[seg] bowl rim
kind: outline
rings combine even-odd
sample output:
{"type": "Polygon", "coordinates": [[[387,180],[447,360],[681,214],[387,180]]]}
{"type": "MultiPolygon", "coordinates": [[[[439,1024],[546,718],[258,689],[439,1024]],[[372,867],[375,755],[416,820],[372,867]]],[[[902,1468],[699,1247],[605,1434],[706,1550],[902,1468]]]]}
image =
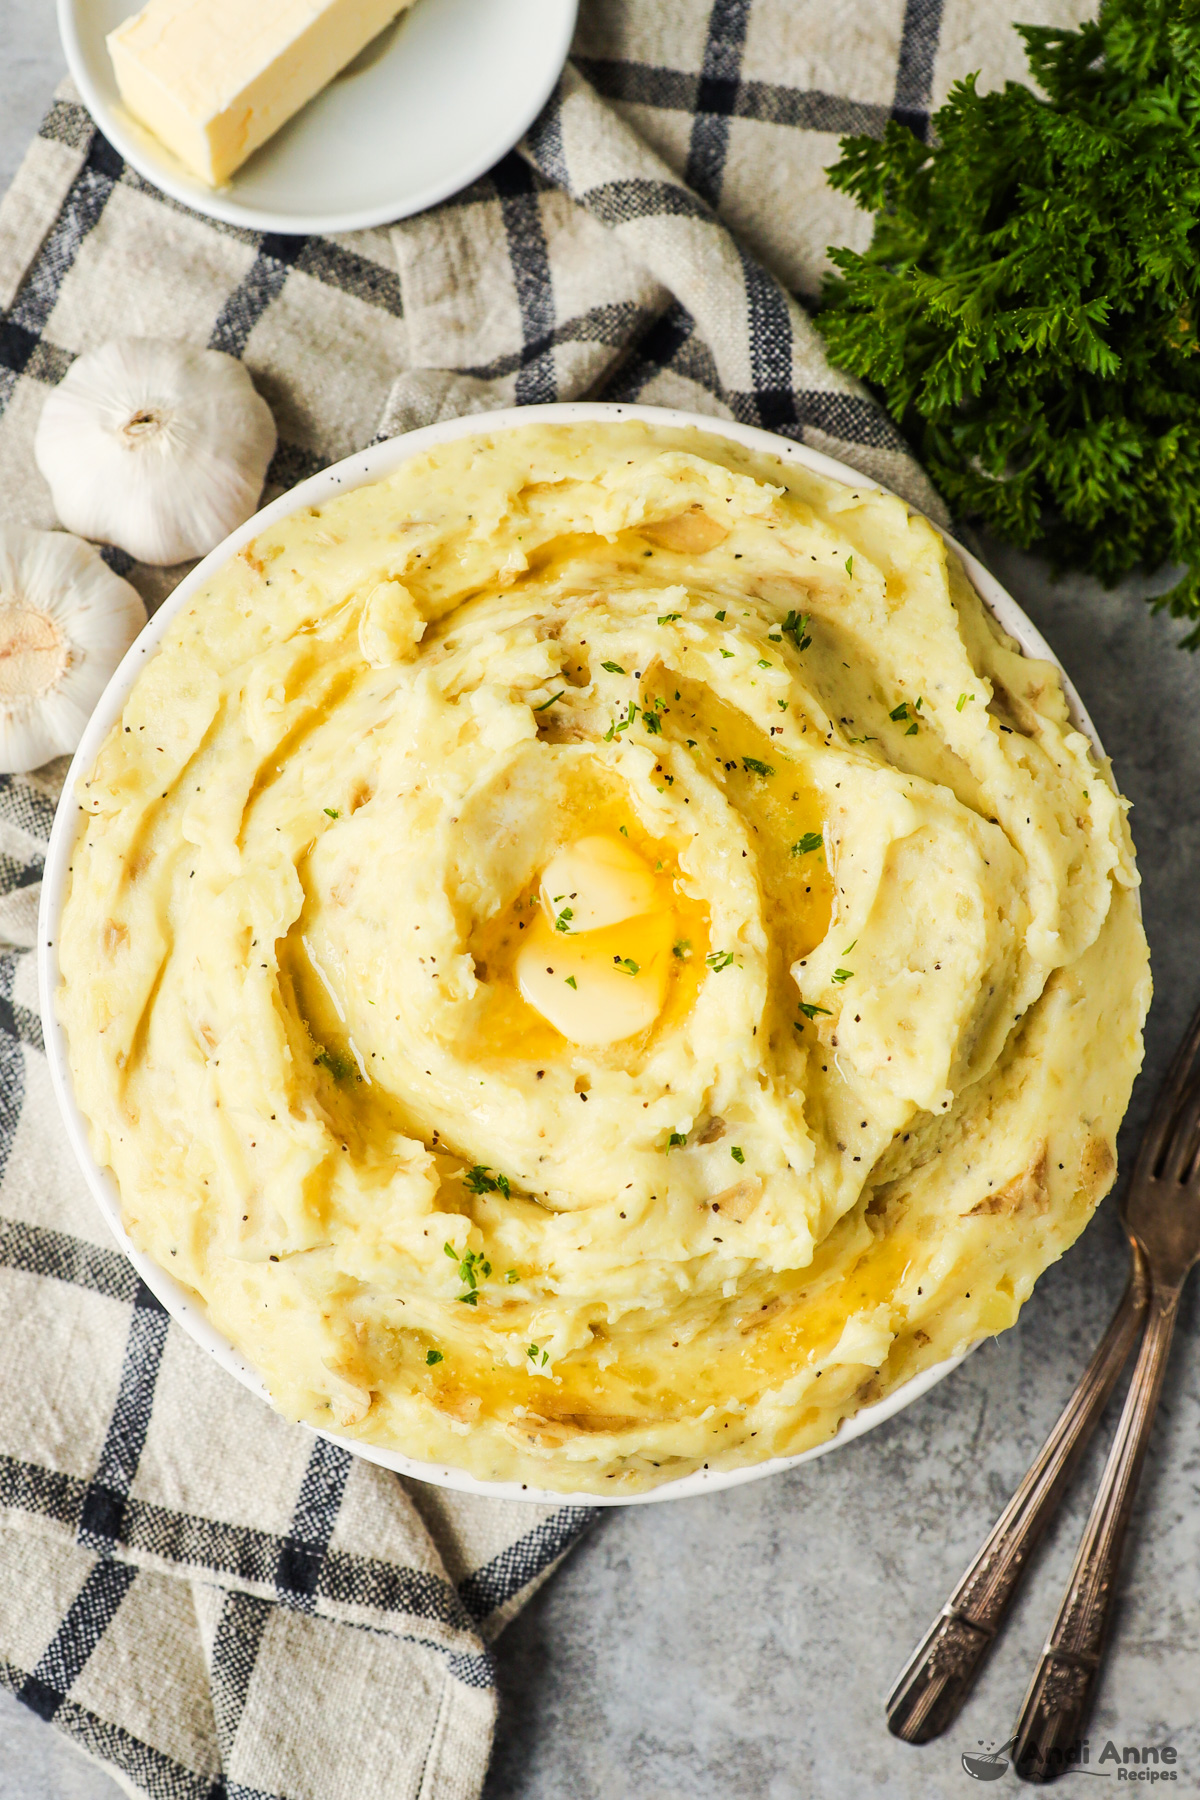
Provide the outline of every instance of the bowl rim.
{"type": "Polygon", "coordinates": [[[83,22],[92,0],[57,0],[57,25],[68,70],[95,124],[128,165],[156,188],[187,209],[231,226],[285,236],[327,235],[383,227],[415,215],[459,193],[489,171],[519,141],[542,110],[560,78],[574,36],[579,0],[560,0],[562,14],[552,38],[553,53],[539,81],[531,85],[521,106],[515,107],[503,129],[493,132],[484,151],[400,201],[323,213],[281,212],[236,200],[236,184],[208,191],[197,181],[187,179],[168,153],[159,159],[150,153],[93,77],[83,22]]]}
{"type": "MultiPolygon", "coordinates": [[[[88,771],[147,659],[183,607],[245,544],[291,513],[384,478],[410,459],[435,446],[470,436],[487,436],[539,424],[631,421],[724,437],[748,449],[781,458],[851,488],[888,493],[884,485],[820,451],[730,419],[632,403],[570,402],[512,408],[451,418],[372,445],[310,477],[274,500],[231,534],[188,573],[152,616],[116,669],[92,715],[68,771],[45,857],[37,936],[37,968],[45,1044],[52,1084],[70,1146],[95,1202],[121,1250],[171,1317],[224,1369],[270,1405],[266,1384],[228,1338],[216,1330],[197,1297],[133,1244],[121,1223],[119,1195],[113,1175],[92,1156],[86,1124],[72,1090],[64,1033],[54,1003],[59,981],[57,939],[71,851],[84,808],[72,798],[76,782],[88,771]]],[[[918,1400],[962,1362],[975,1345],[930,1367],[843,1423],[833,1437],[802,1452],[726,1469],[701,1469],[634,1495],[563,1492],[510,1481],[486,1481],[458,1468],[428,1462],[305,1424],[305,1429],[394,1472],[457,1491],[509,1500],[588,1506],[646,1504],[722,1490],[799,1466],[852,1442],[918,1400]]],[[[958,554],[973,586],[995,619],[1027,655],[1049,661],[1059,670],[1072,724],[1087,736],[1104,772],[1109,760],[1075,687],[1045,639],[999,582],[950,534],[934,526],[958,554]]]]}

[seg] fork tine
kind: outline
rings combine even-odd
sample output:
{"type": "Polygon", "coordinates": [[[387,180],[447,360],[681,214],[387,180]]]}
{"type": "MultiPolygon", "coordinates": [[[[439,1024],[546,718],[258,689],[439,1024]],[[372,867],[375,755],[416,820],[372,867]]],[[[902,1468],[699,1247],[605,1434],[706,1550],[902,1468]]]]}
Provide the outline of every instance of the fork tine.
{"type": "Polygon", "coordinates": [[[1182,1182],[1195,1157],[1200,1116],[1200,1076],[1195,1076],[1186,1086],[1180,1098],[1161,1159],[1161,1178],[1168,1182],[1182,1182]]]}
{"type": "Polygon", "coordinates": [[[1135,1178],[1151,1173],[1161,1157],[1181,1108],[1200,1046],[1200,1008],[1198,1008],[1172,1062],[1167,1079],[1160,1091],[1140,1146],[1135,1168],[1135,1178]]]}

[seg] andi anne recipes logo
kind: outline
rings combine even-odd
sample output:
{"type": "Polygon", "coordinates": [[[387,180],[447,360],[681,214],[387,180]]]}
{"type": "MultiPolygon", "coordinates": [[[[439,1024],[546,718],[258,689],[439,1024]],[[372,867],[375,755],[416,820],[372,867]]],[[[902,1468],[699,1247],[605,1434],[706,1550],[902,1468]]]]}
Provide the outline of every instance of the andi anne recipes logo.
{"type": "MultiPolygon", "coordinates": [[[[1084,1776],[1150,1785],[1162,1782],[1178,1783],[1184,1773],[1176,1746],[1166,1740],[1156,1744],[1120,1744],[1109,1738],[1099,1747],[1089,1738],[1085,1738],[1053,1753],[1052,1777],[1084,1776]]],[[[978,1781],[993,1781],[1001,1778],[1010,1768],[1014,1737],[999,1747],[979,1740],[977,1750],[962,1752],[962,1766],[967,1775],[978,1781]]]]}

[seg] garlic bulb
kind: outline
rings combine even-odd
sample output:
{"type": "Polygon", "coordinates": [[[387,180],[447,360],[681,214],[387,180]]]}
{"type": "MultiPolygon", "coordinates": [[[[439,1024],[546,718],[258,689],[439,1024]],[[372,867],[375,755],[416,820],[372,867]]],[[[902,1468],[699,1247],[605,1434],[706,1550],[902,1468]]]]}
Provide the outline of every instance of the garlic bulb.
{"type": "Polygon", "coordinates": [[[224,353],[156,339],[117,339],[78,358],[43,406],[35,438],[35,456],[63,525],[82,536],[120,546],[141,562],[165,566],[204,555],[254,512],[277,440],[272,414],[240,362],[224,353]]]}
{"type": "Polygon", "coordinates": [[[135,589],[108,568],[94,547],[64,533],[38,531],[10,525],[0,527],[0,773],[25,772],[77,747],[89,718],[110,677],[145,622],[145,609],[135,589]]]}

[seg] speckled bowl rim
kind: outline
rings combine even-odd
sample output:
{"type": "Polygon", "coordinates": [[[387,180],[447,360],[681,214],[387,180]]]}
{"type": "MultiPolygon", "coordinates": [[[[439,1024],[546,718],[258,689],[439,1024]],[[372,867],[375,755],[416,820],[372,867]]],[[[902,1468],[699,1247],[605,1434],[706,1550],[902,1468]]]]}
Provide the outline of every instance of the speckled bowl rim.
{"type": "MultiPolygon", "coordinates": [[[[71,799],[77,782],[89,771],[145,662],[175,618],[204,584],[247,543],[289,514],[386,477],[407,460],[435,446],[464,437],[487,436],[533,425],[632,420],[729,439],[752,451],[772,455],[859,490],[888,491],[843,462],[773,434],[729,420],[652,406],[581,402],[506,409],[447,420],[374,445],[309,478],[260,511],[200,562],[164,601],[119,665],[93,714],[73,760],[50,839],[43,876],[37,947],[39,988],[49,1069],[68,1140],[92,1195],[116,1241],[147,1286],[183,1330],[246,1387],[270,1404],[266,1385],[231,1342],[212,1325],[200,1300],[133,1244],[123,1227],[115,1179],[91,1154],[86,1125],[73,1093],[63,1031],[53,1001],[59,982],[57,944],[69,859],[84,809],[71,799]]],[[[725,1469],[702,1469],[634,1495],[554,1491],[514,1482],[485,1481],[457,1468],[426,1462],[356,1439],[322,1431],[317,1434],[383,1467],[442,1487],[502,1499],[591,1506],[645,1504],[721,1490],[799,1466],[854,1441],[925,1395],[963,1360],[968,1351],[939,1362],[845,1422],[832,1439],[797,1454],[725,1469]]],[[[964,547],[944,532],[989,612],[1027,655],[1052,662],[1060,671],[1072,722],[1088,738],[1103,768],[1108,764],[1098,734],[1074,686],[1044,638],[1002,586],[964,547]]]]}

